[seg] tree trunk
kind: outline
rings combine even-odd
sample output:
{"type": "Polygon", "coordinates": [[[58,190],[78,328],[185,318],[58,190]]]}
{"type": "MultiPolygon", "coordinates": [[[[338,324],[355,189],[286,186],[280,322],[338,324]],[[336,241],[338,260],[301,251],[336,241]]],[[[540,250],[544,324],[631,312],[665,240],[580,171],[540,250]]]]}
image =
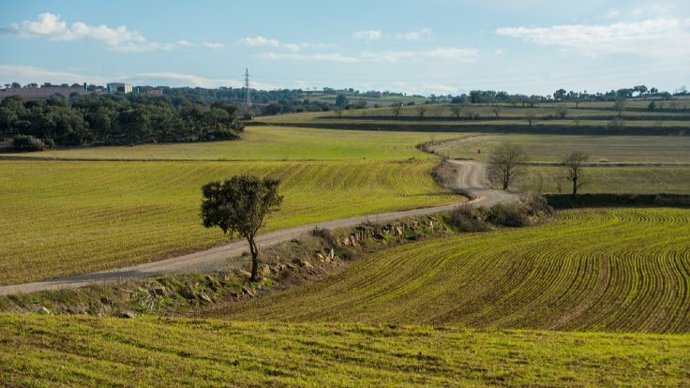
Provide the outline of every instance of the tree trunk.
{"type": "Polygon", "coordinates": [[[259,264],[258,259],[258,247],[257,247],[253,237],[249,237],[248,240],[250,248],[252,259],[252,264],[250,281],[255,282],[259,280],[258,269],[259,264]]]}
{"type": "Polygon", "coordinates": [[[574,197],[577,193],[577,189],[578,187],[577,182],[578,178],[576,177],[574,177],[573,180],[573,187],[572,194],[574,197]]]}

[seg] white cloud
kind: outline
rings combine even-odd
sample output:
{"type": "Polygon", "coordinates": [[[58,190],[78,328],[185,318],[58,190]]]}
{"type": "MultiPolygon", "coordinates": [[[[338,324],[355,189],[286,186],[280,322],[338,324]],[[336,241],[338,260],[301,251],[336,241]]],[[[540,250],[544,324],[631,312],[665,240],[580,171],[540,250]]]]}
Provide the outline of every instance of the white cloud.
{"type": "Polygon", "coordinates": [[[422,38],[427,37],[431,35],[431,29],[427,28],[420,28],[422,29],[417,29],[409,32],[396,34],[396,38],[405,40],[410,41],[416,41],[422,38]]]}
{"type": "Polygon", "coordinates": [[[256,47],[276,47],[280,46],[280,42],[278,40],[261,36],[257,36],[253,37],[247,37],[240,40],[245,46],[256,47]]]}
{"type": "Polygon", "coordinates": [[[378,30],[365,30],[363,31],[358,31],[353,34],[354,38],[358,40],[371,41],[379,40],[380,39],[382,35],[382,31],[378,30]]]}
{"type": "Polygon", "coordinates": [[[50,13],[41,13],[36,20],[25,20],[18,24],[12,23],[1,31],[26,38],[42,38],[57,41],[73,41],[85,39],[90,39],[104,43],[110,48],[116,51],[127,52],[136,52],[156,50],[169,50],[175,48],[177,44],[151,42],[146,39],[138,32],[128,30],[126,26],[109,27],[105,25],[91,26],[79,21],[69,25],[58,15],[50,13]]]}
{"type": "Polygon", "coordinates": [[[471,48],[436,47],[428,50],[412,51],[393,51],[365,52],[361,53],[361,58],[367,60],[383,62],[396,62],[400,60],[418,58],[428,58],[450,60],[460,62],[474,62],[479,52],[477,49],[471,48]]]}
{"type": "MultiPolygon", "coordinates": [[[[257,36],[253,37],[245,37],[240,40],[241,44],[250,47],[270,47],[288,51],[292,53],[297,53],[304,49],[317,49],[333,47],[333,44],[315,43],[286,43],[273,38],[269,38],[262,36],[257,36]]],[[[284,54],[275,54],[279,56],[284,54]]]]}
{"type": "Polygon", "coordinates": [[[289,60],[310,61],[327,62],[350,63],[359,62],[360,59],[353,57],[344,55],[338,52],[326,53],[314,53],[308,54],[294,53],[285,53],[267,52],[259,55],[260,58],[271,60],[289,60]]]}
{"type": "Polygon", "coordinates": [[[176,42],[178,46],[188,47],[193,45],[192,43],[186,40],[179,40],[176,42]]]}
{"type": "Polygon", "coordinates": [[[669,18],[658,18],[635,22],[620,22],[607,25],[560,25],[548,27],[515,27],[497,28],[496,33],[503,36],[511,37],[546,46],[555,46],[567,49],[573,49],[585,52],[591,55],[611,53],[625,53],[656,56],[684,56],[690,54],[690,25],[685,21],[669,18]]]}
{"type": "Polygon", "coordinates": [[[222,43],[218,42],[206,42],[206,41],[201,44],[205,47],[213,49],[219,49],[224,47],[226,46],[222,43]]]}
{"type": "Polygon", "coordinates": [[[111,81],[107,78],[99,76],[79,74],[61,71],[52,71],[32,66],[4,65],[0,65],[0,78],[6,80],[13,82],[18,82],[22,84],[31,83],[36,83],[41,84],[44,82],[49,82],[57,84],[68,83],[70,84],[88,82],[86,83],[104,84],[111,81]]]}

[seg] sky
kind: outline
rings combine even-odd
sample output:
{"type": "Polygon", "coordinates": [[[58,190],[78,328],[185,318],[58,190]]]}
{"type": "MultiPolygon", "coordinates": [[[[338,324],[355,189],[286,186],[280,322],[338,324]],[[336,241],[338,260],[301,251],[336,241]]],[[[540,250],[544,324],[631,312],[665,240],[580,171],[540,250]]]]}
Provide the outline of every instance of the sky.
{"type": "Polygon", "coordinates": [[[104,83],[122,81],[140,85],[196,86],[207,87],[242,87],[245,68],[249,69],[251,87],[263,89],[299,88],[309,90],[323,87],[397,91],[412,94],[459,94],[478,89],[545,95],[559,89],[594,92],[642,85],[672,92],[690,84],[690,0],[647,1],[575,0],[471,1],[467,0],[269,1],[198,1],[0,0],[0,83],[104,83]]]}

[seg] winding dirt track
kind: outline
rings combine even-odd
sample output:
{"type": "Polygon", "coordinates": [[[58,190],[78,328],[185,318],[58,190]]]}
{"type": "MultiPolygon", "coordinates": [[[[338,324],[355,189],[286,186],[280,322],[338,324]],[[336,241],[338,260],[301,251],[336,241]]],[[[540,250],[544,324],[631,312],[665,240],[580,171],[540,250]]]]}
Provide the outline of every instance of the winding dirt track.
{"type": "MultiPolygon", "coordinates": [[[[52,290],[77,288],[96,283],[104,283],[128,280],[178,272],[208,271],[216,269],[240,266],[243,261],[238,257],[248,248],[244,239],[211,249],[159,261],[117,269],[71,276],[50,280],[6,286],[0,287],[0,295],[7,295],[52,290]]],[[[367,215],[311,224],[274,231],[257,237],[257,244],[265,247],[296,238],[316,228],[335,229],[353,227],[364,222],[380,223],[392,221],[407,217],[427,215],[451,210],[458,206],[458,203],[447,205],[371,215],[367,215]]],[[[518,196],[502,191],[487,189],[485,168],[481,163],[472,161],[449,161],[456,166],[458,172],[453,189],[468,193],[476,198],[467,203],[474,207],[489,206],[502,202],[511,202],[516,200],[518,196]]]]}

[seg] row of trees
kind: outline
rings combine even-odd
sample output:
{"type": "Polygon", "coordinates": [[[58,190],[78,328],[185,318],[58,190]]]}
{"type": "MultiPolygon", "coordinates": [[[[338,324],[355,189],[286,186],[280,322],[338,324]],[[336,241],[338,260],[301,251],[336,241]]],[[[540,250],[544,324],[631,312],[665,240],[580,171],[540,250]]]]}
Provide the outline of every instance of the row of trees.
{"type": "MultiPolygon", "coordinates": [[[[525,163],[528,158],[526,151],[520,146],[509,142],[505,142],[498,145],[493,151],[490,156],[487,169],[487,174],[490,181],[495,185],[507,190],[512,183],[521,178],[526,174],[526,167],[525,163]]],[[[572,184],[572,195],[575,196],[584,183],[583,178],[583,171],[589,156],[580,151],[573,151],[564,157],[560,164],[563,170],[563,177],[572,184]]]]}
{"type": "Polygon", "coordinates": [[[158,98],[135,95],[125,95],[117,96],[105,95],[103,96],[86,96],[68,99],[58,96],[32,101],[25,101],[15,96],[6,98],[0,102],[0,138],[9,138],[19,135],[29,135],[41,140],[48,144],[68,145],[93,144],[133,144],[147,142],[169,142],[196,141],[237,138],[242,130],[242,124],[236,119],[237,107],[224,102],[215,102],[209,105],[191,101],[185,98],[158,98]]]}

